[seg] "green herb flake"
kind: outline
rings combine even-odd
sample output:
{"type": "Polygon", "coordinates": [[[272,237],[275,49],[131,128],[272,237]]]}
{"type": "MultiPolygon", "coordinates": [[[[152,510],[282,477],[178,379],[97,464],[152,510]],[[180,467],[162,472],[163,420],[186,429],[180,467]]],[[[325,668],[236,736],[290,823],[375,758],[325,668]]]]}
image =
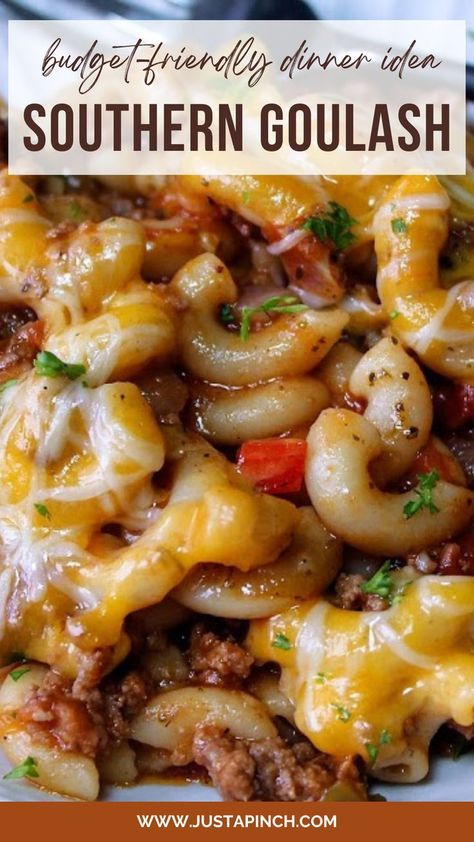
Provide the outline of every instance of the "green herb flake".
{"type": "Polygon", "coordinates": [[[436,469],[426,473],[417,474],[418,486],[413,491],[417,495],[415,499],[406,503],[403,509],[403,514],[407,520],[423,509],[428,509],[431,514],[435,514],[439,512],[439,508],[435,504],[433,500],[433,491],[437,484],[440,478],[436,469]]]}
{"type": "Polygon", "coordinates": [[[292,645],[287,636],[279,632],[275,636],[272,642],[272,647],[281,649],[287,651],[291,649],[292,645]]]}
{"type": "Polygon", "coordinates": [[[378,744],[376,744],[369,742],[366,743],[366,748],[367,752],[370,762],[371,766],[374,766],[378,757],[379,751],[379,747],[390,744],[392,739],[390,734],[387,729],[383,729],[380,734],[378,744]]]}
{"type": "Polygon", "coordinates": [[[235,318],[232,305],[228,303],[221,304],[219,311],[219,319],[221,323],[225,325],[235,323],[235,318]]]}
{"type": "Polygon", "coordinates": [[[400,315],[400,312],[396,310],[392,310],[389,314],[389,319],[393,321],[395,319],[400,315]]]}
{"type": "Polygon", "coordinates": [[[51,519],[51,514],[49,510],[44,503],[34,503],[34,506],[37,512],[43,517],[48,518],[46,519],[51,519]]]}
{"type": "Polygon", "coordinates": [[[369,759],[372,766],[375,765],[378,756],[379,750],[377,746],[369,742],[366,744],[366,748],[369,759]]]}
{"type": "Polygon", "coordinates": [[[16,385],[18,383],[18,379],[12,378],[0,384],[0,394],[12,387],[16,385]]]}
{"type": "Polygon", "coordinates": [[[28,667],[20,667],[18,668],[13,670],[9,673],[9,677],[15,682],[16,682],[25,674],[30,672],[30,668],[28,667]]]}
{"type": "Polygon", "coordinates": [[[35,196],[31,193],[29,193],[23,198],[22,203],[25,204],[33,202],[35,200],[35,196]]]}
{"type": "Polygon", "coordinates": [[[251,199],[251,193],[248,191],[243,191],[241,195],[242,195],[242,201],[244,205],[248,205],[251,199]]]}
{"type": "Polygon", "coordinates": [[[390,571],[390,561],[386,561],[372,577],[361,585],[361,589],[364,593],[377,595],[385,599],[390,599],[394,585],[390,571]]]}
{"type": "Polygon", "coordinates": [[[391,734],[390,733],[387,729],[383,729],[380,735],[379,744],[381,746],[390,744],[392,740],[391,734]]]}
{"type": "Polygon", "coordinates": [[[405,595],[408,588],[413,584],[413,580],[405,582],[398,592],[390,597],[390,601],[391,605],[395,605],[400,603],[405,595]]]}
{"type": "Polygon", "coordinates": [[[244,306],[242,309],[242,314],[240,332],[240,337],[243,342],[247,341],[250,333],[251,320],[253,316],[260,313],[267,314],[293,314],[303,312],[309,309],[306,305],[302,304],[296,296],[287,295],[282,296],[275,296],[268,299],[261,304],[255,307],[244,306]]]}
{"type": "Polygon", "coordinates": [[[34,360],[34,367],[38,375],[54,378],[64,374],[71,381],[76,379],[87,372],[85,366],[81,364],[74,364],[66,363],[59,359],[54,353],[47,351],[41,351],[34,360]]]}
{"type": "Polygon", "coordinates": [[[331,242],[337,251],[344,251],[347,247],[353,243],[356,238],[351,229],[354,224],[356,224],[356,220],[350,216],[347,210],[336,202],[332,201],[329,204],[330,210],[314,216],[309,217],[302,225],[303,228],[311,232],[322,242],[331,242]]]}
{"type": "Polygon", "coordinates": [[[391,227],[393,232],[398,235],[404,234],[408,231],[408,226],[406,222],[403,218],[397,218],[391,220],[391,227]]]}
{"type": "Polygon", "coordinates": [[[78,202],[72,200],[67,207],[66,212],[68,218],[72,220],[77,222],[82,221],[85,215],[84,209],[82,207],[78,202]]]}
{"type": "Polygon", "coordinates": [[[323,672],[319,672],[317,673],[316,682],[318,684],[325,684],[328,679],[328,674],[323,672]]]}
{"type": "Polygon", "coordinates": [[[338,719],[343,722],[348,722],[351,717],[351,713],[347,708],[340,704],[336,703],[331,703],[331,706],[335,709],[338,714],[338,719]]]}
{"type": "Polygon", "coordinates": [[[10,772],[3,776],[3,780],[13,780],[26,777],[31,778],[38,778],[39,774],[36,760],[29,755],[23,762],[11,770],[10,772]]]}

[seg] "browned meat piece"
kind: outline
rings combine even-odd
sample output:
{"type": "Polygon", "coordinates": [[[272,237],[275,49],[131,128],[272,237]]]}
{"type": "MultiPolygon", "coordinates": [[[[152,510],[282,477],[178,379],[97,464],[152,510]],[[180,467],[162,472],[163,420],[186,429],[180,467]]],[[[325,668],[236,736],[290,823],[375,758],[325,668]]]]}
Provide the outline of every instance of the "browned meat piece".
{"type": "MultiPolygon", "coordinates": [[[[33,738],[47,744],[55,744],[65,751],[74,751],[93,757],[110,743],[128,738],[130,720],[146,702],[148,686],[139,673],[130,671],[121,681],[108,680],[101,688],[92,685],[93,667],[91,663],[88,679],[89,684],[84,676],[73,684],[51,670],[47,674],[41,687],[31,694],[18,713],[18,720],[22,722],[33,738]]],[[[99,656],[95,659],[96,679],[102,673],[103,661],[99,656]]]]}
{"type": "Polygon", "coordinates": [[[108,735],[113,739],[120,740],[126,738],[129,732],[129,723],[131,719],[143,706],[147,700],[148,688],[146,682],[138,672],[130,672],[118,683],[111,682],[104,685],[102,689],[101,708],[102,720],[108,735]]]}
{"type": "Polygon", "coordinates": [[[106,673],[111,661],[112,653],[110,649],[98,649],[88,654],[84,655],[79,673],[73,685],[72,691],[74,698],[83,701],[87,701],[88,695],[91,691],[98,686],[103,677],[106,673]]]}
{"type": "Polygon", "coordinates": [[[47,675],[41,687],[33,693],[19,711],[17,717],[34,740],[49,744],[54,741],[64,751],[77,752],[94,757],[104,737],[94,723],[84,703],[71,697],[69,685],[56,674],[51,671],[47,675]]]}
{"type": "Polygon", "coordinates": [[[212,632],[204,630],[201,625],[196,625],[192,632],[190,649],[188,654],[192,676],[197,683],[202,684],[235,687],[248,676],[253,662],[252,656],[236,643],[229,640],[222,639],[212,632]]]}
{"type": "Polygon", "coordinates": [[[436,572],[440,575],[474,575],[474,533],[458,539],[459,543],[448,543],[443,546],[436,552],[437,568],[436,572]]]}
{"type": "Polygon", "coordinates": [[[143,677],[137,672],[130,672],[120,681],[109,680],[104,683],[101,688],[93,688],[87,689],[83,686],[76,690],[76,684],[73,690],[75,697],[78,691],[95,726],[102,736],[101,743],[101,749],[105,746],[107,742],[117,742],[127,738],[129,734],[129,723],[133,716],[142,708],[146,701],[149,688],[143,677]]]}
{"type": "Polygon", "coordinates": [[[248,801],[253,799],[254,792],[253,781],[255,774],[256,766],[248,751],[245,742],[238,743],[233,739],[225,734],[217,727],[201,725],[196,731],[193,744],[193,753],[195,761],[207,770],[214,784],[218,789],[223,798],[227,800],[248,801]]]}
{"type": "Polygon", "coordinates": [[[34,321],[23,325],[9,338],[0,341],[0,383],[16,377],[24,371],[30,368],[33,360],[40,349],[43,336],[43,323],[39,321],[34,321]]]}
{"type": "Polygon", "coordinates": [[[357,610],[374,611],[383,610],[388,607],[388,602],[384,599],[376,594],[367,594],[362,590],[362,586],[367,579],[359,574],[352,574],[340,573],[335,582],[335,599],[334,601],[337,606],[347,610],[357,610]]]}
{"type": "Polygon", "coordinates": [[[0,340],[9,339],[22,327],[28,323],[36,321],[36,315],[29,307],[18,307],[10,306],[0,310],[0,340]]]}
{"type": "Polygon", "coordinates": [[[348,780],[361,795],[366,791],[358,769],[352,758],[337,759],[317,752],[308,742],[298,743],[288,748],[280,737],[254,741],[238,741],[215,726],[200,725],[196,731],[193,746],[194,760],[204,766],[224,799],[238,801],[318,801],[337,780],[348,780]]]}

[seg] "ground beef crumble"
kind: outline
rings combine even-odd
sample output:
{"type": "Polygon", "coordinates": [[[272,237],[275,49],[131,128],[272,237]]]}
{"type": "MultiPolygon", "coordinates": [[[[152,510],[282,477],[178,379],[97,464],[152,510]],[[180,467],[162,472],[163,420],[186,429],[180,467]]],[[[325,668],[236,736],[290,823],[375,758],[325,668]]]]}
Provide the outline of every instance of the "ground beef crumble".
{"type": "Polygon", "coordinates": [[[54,743],[65,751],[77,752],[94,757],[112,744],[128,737],[130,721],[146,702],[149,689],[146,679],[137,672],[132,671],[120,680],[109,679],[100,687],[86,687],[85,683],[73,684],[51,670],[47,674],[41,686],[32,693],[18,712],[17,717],[34,740],[49,744],[54,743]]]}
{"type": "Polygon", "coordinates": [[[362,586],[367,578],[359,574],[352,574],[340,573],[336,580],[334,585],[335,593],[334,604],[346,610],[355,610],[376,611],[383,610],[389,607],[388,601],[376,594],[367,594],[362,590],[362,586]]]}
{"type": "Polygon", "coordinates": [[[237,643],[231,640],[221,638],[211,631],[206,631],[201,623],[192,629],[188,658],[190,664],[191,678],[195,683],[206,685],[236,687],[249,675],[254,658],[237,643]]]}
{"type": "Polygon", "coordinates": [[[40,688],[33,692],[18,712],[17,718],[24,726],[34,741],[50,744],[54,741],[63,751],[78,752],[94,758],[105,739],[105,734],[94,723],[84,703],[72,697],[71,685],[54,672],[49,670],[40,688]]]}
{"type": "Polygon", "coordinates": [[[416,568],[422,574],[430,573],[440,575],[474,575],[474,526],[464,533],[456,538],[456,541],[449,541],[418,555],[413,555],[408,558],[408,564],[416,568]]]}
{"type": "Polygon", "coordinates": [[[341,780],[349,781],[363,798],[365,789],[359,770],[353,758],[348,757],[341,760],[319,753],[306,741],[287,746],[280,737],[251,741],[238,740],[214,726],[202,725],[196,729],[193,746],[194,760],[207,770],[214,784],[225,800],[244,801],[258,800],[263,801],[318,801],[333,784],[341,780]]]}
{"type": "MultiPolygon", "coordinates": [[[[0,380],[13,379],[31,368],[32,363],[40,348],[43,337],[43,324],[39,321],[32,321],[21,325],[11,336],[0,340],[0,380]]],[[[2,328],[8,329],[9,324],[3,319],[2,328]]]]}

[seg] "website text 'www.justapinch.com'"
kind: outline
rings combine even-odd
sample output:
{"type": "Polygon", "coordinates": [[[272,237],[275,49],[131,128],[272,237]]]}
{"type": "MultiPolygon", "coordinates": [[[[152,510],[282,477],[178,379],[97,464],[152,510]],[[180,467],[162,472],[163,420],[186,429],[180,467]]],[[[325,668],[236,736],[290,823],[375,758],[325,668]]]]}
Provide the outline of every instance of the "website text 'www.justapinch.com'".
{"type": "Polygon", "coordinates": [[[300,815],[268,814],[262,813],[260,814],[200,814],[196,815],[176,814],[137,814],[138,826],[142,829],[175,829],[236,828],[309,829],[332,829],[337,827],[337,815],[304,814],[300,815]]]}

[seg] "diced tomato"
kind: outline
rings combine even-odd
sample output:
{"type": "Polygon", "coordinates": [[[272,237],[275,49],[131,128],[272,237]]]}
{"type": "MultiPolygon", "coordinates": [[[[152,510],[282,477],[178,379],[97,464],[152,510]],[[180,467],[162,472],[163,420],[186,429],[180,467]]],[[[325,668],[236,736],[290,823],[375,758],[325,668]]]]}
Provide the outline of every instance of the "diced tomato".
{"type": "Polygon", "coordinates": [[[427,473],[435,469],[442,480],[455,484],[460,484],[460,471],[459,466],[454,456],[438,448],[434,442],[430,440],[425,447],[418,451],[412,466],[410,473],[415,475],[419,473],[427,473]]]}
{"type": "MultiPolygon", "coordinates": [[[[331,248],[312,234],[308,234],[292,247],[281,253],[281,259],[291,287],[299,296],[304,303],[311,307],[320,307],[322,303],[332,304],[340,300],[344,293],[344,282],[341,269],[338,263],[332,259],[331,248]]],[[[266,226],[263,233],[269,243],[273,243],[283,240],[292,229],[266,226]]],[[[301,230],[302,220],[294,220],[294,231],[301,230]]]]}
{"type": "Polygon", "coordinates": [[[443,426],[448,429],[457,429],[467,423],[474,421],[474,385],[466,383],[447,383],[446,385],[436,389],[434,395],[434,405],[436,418],[440,421],[443,426]]]}
{"type": "Polygon", "coordinates": [[[299,439],[275,439],[252,440],[243,444],[238,451],[237,462],[239,471],[258,488],[264,492],[276,494],[283,494],[300,491],[303,483],[304,469],[307,446],[306,441],[299,439]]]}

